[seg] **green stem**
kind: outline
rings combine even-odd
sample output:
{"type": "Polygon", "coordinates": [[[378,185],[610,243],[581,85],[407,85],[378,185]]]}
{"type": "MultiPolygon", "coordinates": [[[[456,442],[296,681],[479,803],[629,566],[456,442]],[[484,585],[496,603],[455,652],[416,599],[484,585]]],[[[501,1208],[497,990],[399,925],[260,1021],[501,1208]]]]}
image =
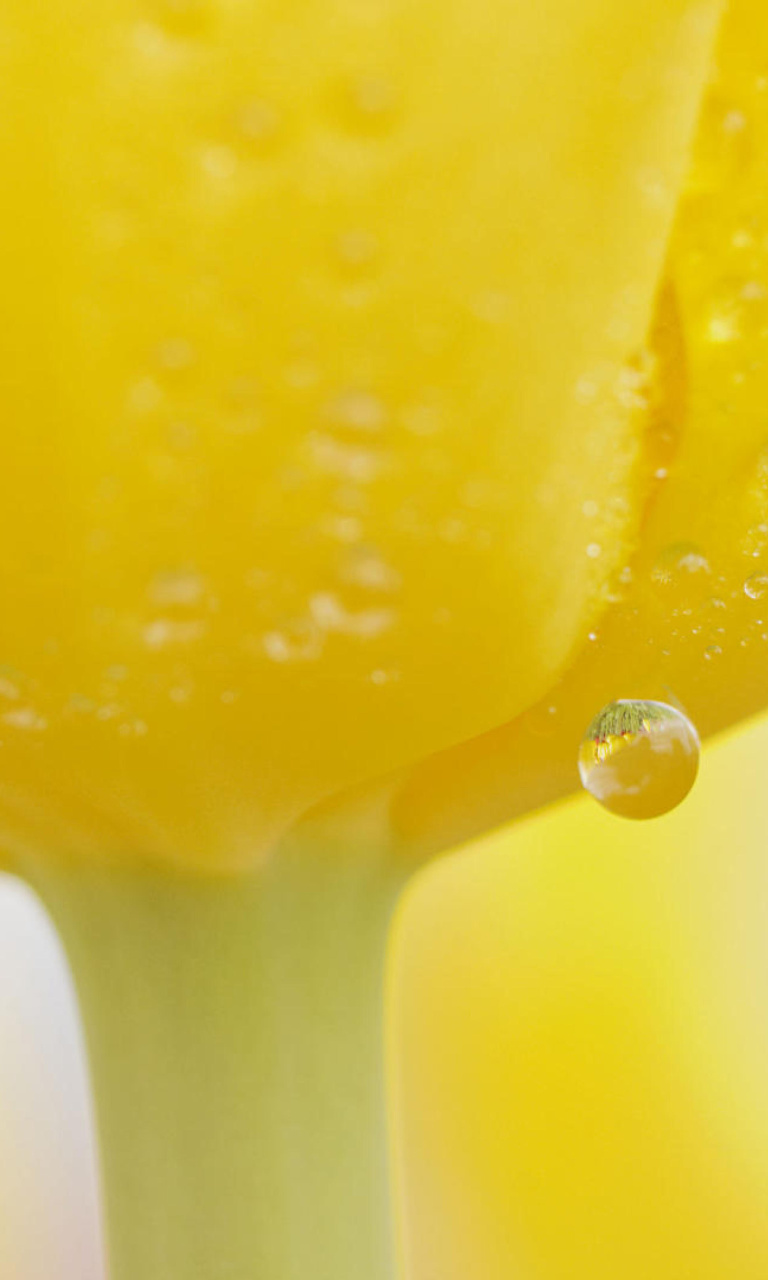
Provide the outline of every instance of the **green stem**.
{"type": "Polygon", "coordinates": [[[383,868],[340,862],[332,850],[318,848],[311,857],[279,857],[268,869],[234,880],[202,880],[151,870],[37,868],[31,876],[63,936],[77,984],[89,1047],[100,1132],[113,1280],[391,1280],[393,1269],[383,1094],[382,995],[386,929],[398,884],[383,868]]]}

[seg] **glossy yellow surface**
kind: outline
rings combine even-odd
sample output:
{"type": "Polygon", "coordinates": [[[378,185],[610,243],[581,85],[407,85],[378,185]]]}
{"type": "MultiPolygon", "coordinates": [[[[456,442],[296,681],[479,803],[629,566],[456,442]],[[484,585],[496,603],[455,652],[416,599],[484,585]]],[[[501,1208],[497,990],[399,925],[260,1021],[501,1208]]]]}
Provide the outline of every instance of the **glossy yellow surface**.
{"type": "MultiPolygon", "coordinates": [[[[648,499],[639,542],[611,584],[609,604],[601,620],[584,635],[580,654],[537,706],[511,724],[434,759],[413,774],[399,803],[401,830],[417,854],[458,842],[574,789],[578,784],[576,761],[584,730],[602,706],[618,698],[647,698],[682,705],[702,738],[759,709],[768,700],[768,365],[768,17],[757,0],[735,0],[728,8],[700,122],[693,164],[679,208],[654,346],[664,355],[647,391],[641,380],[634,390],[647,402],[649,458],[648,499]]],[[[600,501],[586,507],[598,519],[600,501]]]]}
{"type": "MultiPolygon", "coordinates": [[[[636,355],[646,335],[710,53],[718,4],[677,1],[546,0],[510,10],[498,0],[317,0],[252,4],[237,0],[4,0],[1,22],[0,159],[6,182],[0,210],[3,460],[0,476],[0,838],[11,853],[127,854],[216,867],[252,862],[311,803],[507,722],[545,694],[583,644],[637,538],[649,481],[636,355]]],[[[685,497],[677,520],[693,538],[685,497]]]]}
{"type": "Polygon", "coordinates": [[[653,824],[621,823],[584,798],[566,803],[437,865],[420,877],[400,918],[393,989],[407,1230],[404,1237],[408,1280],[519,1280],[762,1280],[768,1272],[768,1133],[766,1003],[768,968],[765,922],[768,886],[765,850],[768,723],[765,719],[704,750],[700,780],[685,806],[653,824]]]}

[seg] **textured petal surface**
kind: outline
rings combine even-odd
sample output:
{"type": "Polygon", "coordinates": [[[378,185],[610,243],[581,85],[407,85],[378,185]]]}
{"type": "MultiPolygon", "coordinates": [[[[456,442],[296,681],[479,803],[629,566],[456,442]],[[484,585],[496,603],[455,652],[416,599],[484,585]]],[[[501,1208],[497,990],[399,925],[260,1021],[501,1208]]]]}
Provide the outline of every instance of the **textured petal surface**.
{"type": "Polygon", "coordinates": [[[5,455],[1,476],[2,834],[15,854],[37,846],[243,864],[311,802],[505,722],[543,695],[572,658],[637,535],[644,493],[642,414],[627,388],[627,362],[644,341],[708,61],[718,5],[713,2],[546,0],[532,7],[465,0],[330,0],[252,5],[241,0],[71,0],[66,6],[7,0],[2,13],[2,348],[5,455]]]}
{"type": "MultiPolygon", "coordinates": [[[[653,698],[682,705],[704,737],[756,711],[768,701],[768,435],[764,409],[768,395],[768,18],[756,0],[736,0],[729,7],[699,129],[692,169],[681,204],[671,247],[667,284],[658,309],[654,343],[660,363],[654,389],[635,388],[648,403],[649,464],[646,514],[635,551],[614,580],[604,617],[585,635],[583,649],[543,701],[508,726],[428,762],[410,781],[399,803],[402,831],[419,852],[457,842],[577,787],[576,758],[581,737],[594,714],[616,698],[653,698]]],[[[587,508],[596,519],[601,505],[597,498],[587,508]]]]}

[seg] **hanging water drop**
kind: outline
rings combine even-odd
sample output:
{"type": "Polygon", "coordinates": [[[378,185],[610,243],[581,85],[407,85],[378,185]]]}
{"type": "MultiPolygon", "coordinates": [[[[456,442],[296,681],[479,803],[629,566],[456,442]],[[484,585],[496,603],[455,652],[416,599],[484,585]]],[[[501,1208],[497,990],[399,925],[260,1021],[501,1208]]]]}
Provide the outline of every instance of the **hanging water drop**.
{"type": "Polygon", "coordinates": [[[579,770],[583,786],[601,805],[616,815],[634,819],[647,819],[660,816],[672,810],[684,800],[693,786],[698,771],[700,748],[697,732],[686,716],[675,707],[656,701],[620,700],[607,705],[591,723],[582,742],[579,753],[579,770]]]}

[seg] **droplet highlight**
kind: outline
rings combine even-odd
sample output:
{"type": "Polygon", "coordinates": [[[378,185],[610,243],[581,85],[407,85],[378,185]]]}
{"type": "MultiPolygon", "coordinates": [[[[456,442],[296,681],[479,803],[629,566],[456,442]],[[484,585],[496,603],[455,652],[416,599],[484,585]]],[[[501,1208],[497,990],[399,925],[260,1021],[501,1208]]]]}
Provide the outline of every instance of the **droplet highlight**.
{"type": "Polygon", "coordinates": [[[578,761],[582,786],[609,812],[625,818],[643,820],[662,816],[677,807],[690,792],[698,772],[700,749],[698,734],[690,721],[680,710],[663,702],[620,699],[605,706],[591,723],[582,741],[578,761]]]}
{"type": "Polygon", "coordinates": [[[751,600],[761,600],[768,596],[768,574],[762,573],[756,573],[748,578],[744,584],[744,592],[751,600]]]}

